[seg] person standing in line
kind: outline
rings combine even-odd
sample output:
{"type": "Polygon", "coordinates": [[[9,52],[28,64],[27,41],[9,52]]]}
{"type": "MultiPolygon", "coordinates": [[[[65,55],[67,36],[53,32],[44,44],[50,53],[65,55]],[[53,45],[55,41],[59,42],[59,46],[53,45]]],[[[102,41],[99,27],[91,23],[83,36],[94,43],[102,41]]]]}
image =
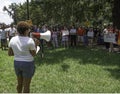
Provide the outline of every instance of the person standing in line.
{"type": "Polygon", "coordinates": [[[63,28],[63,30],[61,30],[62,42],[64,48],[68,48],[69,46],[69,31],[65,25],[63,28]]]}
{"type": "Polygon", "coordinates": [[[77,42],[79,46],[81,42],[84,46],[84,39],[85,31],[83,27],[81,26],[79,26],[77,30],[77,42]]]}
{"type": "Polygon", "coordinates": [[[70,39],[71,47],[76,47],[77,34],[77,30],[76,30],[75,26],[71,26],[70,33],[70,39]]]}
{"type": "Polygon", "coordinates": [[[93,47],[93,43],[94,33],[92,26],[87,33],[88,39],[88,45],[91,47],[93,47]]]}
{"type": "Polygon", "coordinates": [[[5,27],[6,29],[5,24],[2,25],[1,36],[1,46],[2,50],[6,50],[7,46],[7,30],[6,32],[5,27]]]}
{"type": "Polygon", "coordinates": [[[16,29],[12,23],[10,27],[8,30],[9,42],[11,39],[11,38],[15,36],[17,32],[16,29]]]}
{"type": "Polygon", "coordinates": [[[105,49],[108,50],[109,50],[110,46],[110,44],[107,40],[106,42],[107,36],[109,36],[109,30],[108,32],[109,28],[109,24],[108,26],[105,26],[102,33],[105,46],[105,49]]]}
{"type": "Polygon", "coordinates": [[[110,45],[109,52],[114,52],[114,44],[116,44],[116,36],[115,38],[116,34],[115,30],[111,24],[108,30],[109,34],[109,37],[112,39],[109,41],[110,45]]]}
{"type": "Polygon", "coordinates": [[[56,28],[53,28],[52,31],[52,43],[54,48],[58,48],[58,33],[56,28]]]}
{"type": "Polygon", "coordinates": [[[20,93],[29,93],[30,91],[30,86],[31,80],[34,74],[35,70],[34,56],[36,55],[36,47],[38,44],[36,43],[39,43],[39,40],[35,39],[34,40],[28,36],[29,32],[29,27],[28,23],[24,21],[20,21],[17,26],[17,29],[18,35],[13,37],[10,41],[9,44],[8,55],[10,56],[14,56],[14,67],[17,78],[17,92],[20,93]]]}

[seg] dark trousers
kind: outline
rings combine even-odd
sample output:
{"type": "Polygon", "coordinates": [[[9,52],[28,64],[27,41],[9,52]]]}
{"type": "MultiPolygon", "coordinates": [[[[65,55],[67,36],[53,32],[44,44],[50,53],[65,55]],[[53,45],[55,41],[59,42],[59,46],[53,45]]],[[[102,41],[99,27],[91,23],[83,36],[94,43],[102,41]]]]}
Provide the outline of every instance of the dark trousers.
{"type": "Polygon", "coordinates": [[[41,52],[44,53],[44,45],[43,41],[45,40],[41,39],[40,40],[40,44],[41,52]]]}
{"type": "Polygon", "coordinates": [[[70,42],[71,46],[76,46],[76,43],[77,35],[70,35],[70,42]]]}
{"type": "Polygon", "coordinates": [[[110,43],[106,42],[105,41],[105,45],[106,49],[109,49],[110,45],[110,43]]]}

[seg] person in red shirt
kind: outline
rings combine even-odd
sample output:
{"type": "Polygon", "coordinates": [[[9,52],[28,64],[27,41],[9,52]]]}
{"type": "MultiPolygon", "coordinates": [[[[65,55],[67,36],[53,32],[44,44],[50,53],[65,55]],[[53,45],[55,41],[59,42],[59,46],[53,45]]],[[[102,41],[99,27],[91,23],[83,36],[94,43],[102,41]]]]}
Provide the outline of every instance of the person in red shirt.
{"type": "Polygon", "coordinates": [[[83,27],[79,26],[77,30],[77,39],[78,43],[82,43],[81,42],[83,43],[84,41],[84,37],[85,31],[83,27]]]}

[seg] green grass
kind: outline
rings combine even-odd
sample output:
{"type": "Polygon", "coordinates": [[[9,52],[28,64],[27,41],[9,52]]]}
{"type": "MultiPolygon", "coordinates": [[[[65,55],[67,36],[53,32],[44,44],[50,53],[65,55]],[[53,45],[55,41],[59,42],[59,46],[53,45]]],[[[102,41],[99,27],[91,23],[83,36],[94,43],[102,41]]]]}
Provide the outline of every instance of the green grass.
{"type": "MultiPolygon", "coordinates": [[[[72,48],[66,49],[62,48],[54,49],[45,49],[45,58],[41,59],[39,55],[39,54],[35,57],[36,67],[36,71],[31,83],[31,92],[34,93],[120,93],[120,54],[114,53],[109,53],[103,50],[94,48],[94,49],[87,48],[83,47],[78,47],[80,48],[72,48]]],[[[16,82],[17,84],[16,77],[14,72],[13,63],[13,57],[11,57],[7,56],[7,51],[1,51],[0,49],[0,93],[15,93],[16,91],[16,82]]]]}

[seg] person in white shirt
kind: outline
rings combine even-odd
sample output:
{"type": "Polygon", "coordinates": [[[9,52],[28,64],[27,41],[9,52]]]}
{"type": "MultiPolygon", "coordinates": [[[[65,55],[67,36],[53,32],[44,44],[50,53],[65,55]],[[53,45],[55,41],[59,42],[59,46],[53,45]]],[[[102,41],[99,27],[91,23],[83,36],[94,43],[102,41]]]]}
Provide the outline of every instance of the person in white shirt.
{"type": "Polygon", "coordinates": [[[2,26],[1,32],[0,30],[1,34],[1,46],[2,50],[6,50],[7,46],[7,31],[4,29],[6,28],[4,23],[2,26]]]}
{"type": "MultiPolygon", "coordinates": [[[[34,74],[35,70],[34,57],[36,54],[36,45],[37,41],[34,41],[32,38],[28,37],[29,32],[30,30],[29,31],[29,26],[27,22],[22,21],[18,23],[17,28],[18,35],[13,37],[10,41],[9,44],[8,55],[10,56],[14,56],[14,67],[17,78],[18,83],[17,88],[17,92],[20,93],[29,93],[30,91],[30,86],[31,80],[34,74]]],[[[39,43],[39,40],[38,41],[39,43]]]]}
{"type": "Polygon", "coordinates": [[[108,32],[109,26],[105,26],[102,33],[104,41],[105,47],[105,48],[109,50],[110,46],[110,44],[107,40],[107,36],[109,36],[109,30],[108,32]]]}
{"type": "Polygon", "coordinates": [[[91,48],[93,45],[94,33],[93,28],[90,28],[88,32],[87,31],[88,43],[90,44],[88,44],[91,48]]]}
{"type": "Polygon", "coordinates": [[[54,48],[58,48],[58,33],[56,28],[53,28],[52,33],[52,43],[54,48]]]}
{"type": "Polygon", "coordinates": [[[17,32],[16,29],[12,23],[9,29],[8,30],[9,40],[10,42],[11,38],[15,36],[17,32]]]}
{"type": "Polygon", "coordinates": [[[69,46],[69,31],[65,25],[62,31],[61,30],[62,36],[62,41],[63,47],[68,48],[69,46]]]}
{"type": "Polygon", "coordinates": [[[77,30],[76,30],[75,26],[71,26],[70,33],[70,41],[71,47],[76,47],[77,34],[77,30]]]}

